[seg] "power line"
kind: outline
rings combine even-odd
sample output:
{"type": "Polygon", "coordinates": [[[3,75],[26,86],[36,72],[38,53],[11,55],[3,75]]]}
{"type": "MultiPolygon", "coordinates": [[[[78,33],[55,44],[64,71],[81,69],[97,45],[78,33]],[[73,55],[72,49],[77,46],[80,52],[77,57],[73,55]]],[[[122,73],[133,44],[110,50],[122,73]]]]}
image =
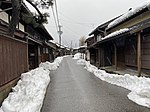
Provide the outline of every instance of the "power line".
{"type": "Polygon", "coordinates": [[[89,23],[88,21],[87,23],[79,22],[75,20],[68,16],[64,15],[62,12],[59,12],[59,14],[61,14],[65,18],[61,20],[66,21],[72,23],[72,24],[79,24],[79,25],[86,26],[86,27],[91,27],[93,24],[96,24],[96,23],[89,23]],[[66,19],[66,20],[63,20],[66,19]],[[68,21],[69,20],[69,21],[68,21]],[[70,20],[71,20],[71,21],[70,20]],[[71,22],[72,21],[72,22],[71,22]]]}
{"type": "Polygon", "coordinates": [[[54,20],[56,27],[57,32],[58,32],[58,28],[57,25],[58,27],[57,22],[55,15],[54,9],[52,5],[51,6],[53,15],[54,19],[54,20]]]}
{"type": "Polygon", "coordinates": [[[61,19],[62,21],[66,21],[67,23],[79,25],[85,27],[89,27],[87,28],[91,27],[91,25],[87,25],[83,23],[77,23],[65,20],[61,19]]]}
{"type": "Polygon", "coordinates": [[[79,37],[82,36],[78,34],[70,29],[69,27],[65,26],[64,25],[65,30],[66,28],[67,30],[73,32],[71,33],[75,33],[73,34],[79,37]]]}
{"type": "Polygon", "coordinates": [[[58,24],[58,29],[59,39],[59,43],[61,46],[61,36],[63,32],[62,32],[61,28],[62,26],[60,24],[58,15],[58,11],[57,4],[56,0],[54,0],[55,4],[56,13],[56,17],[58,24]]]}
{"type": "Polygon", "coordinates": [[[59,21],[58,12],[57,4],[56,0],[54,0],[55,4],[56,11],[56,15],[58,24],[58,27],[60,25],[59,21]]]}

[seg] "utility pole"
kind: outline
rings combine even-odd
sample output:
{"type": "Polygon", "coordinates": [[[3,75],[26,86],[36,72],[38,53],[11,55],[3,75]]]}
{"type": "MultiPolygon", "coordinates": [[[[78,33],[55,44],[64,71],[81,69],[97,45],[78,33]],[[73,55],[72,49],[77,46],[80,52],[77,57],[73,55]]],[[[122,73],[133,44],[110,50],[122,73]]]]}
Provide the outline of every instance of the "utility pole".
{"type": "Polygon", "coordinates": [[[59,43],[61,47],[61,36],[63,32],[62,33],[61,27],[63,26],[59,25],[58,24],[58,29],[59,39],[59,43]]]}

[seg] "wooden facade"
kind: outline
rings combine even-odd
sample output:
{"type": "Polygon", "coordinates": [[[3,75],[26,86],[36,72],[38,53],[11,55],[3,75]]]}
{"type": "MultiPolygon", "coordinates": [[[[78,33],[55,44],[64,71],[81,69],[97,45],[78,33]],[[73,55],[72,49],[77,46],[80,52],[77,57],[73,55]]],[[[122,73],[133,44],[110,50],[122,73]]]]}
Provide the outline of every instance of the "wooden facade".
{"type": "MultiPolygon", "coordinates": [[[[118,69],[116,68],[123,68],[125,69],[129,67],[138,71],[138,76],[140,76],[141,72],[145,72],[145,70],[147,74],[150,74],[150,25],[150,12],[148,9],[148,7],[144,7],[144,8],[127,19],[126,19],[110,28],[107,27],[114,19],[111,21],[106,22],[106,23],[99,26],[93,31],[89,34],[91,35],[89,36],[94,35],[94,37],[97,37],[97,41],[94,44],[89,42],[88,48],[90,52],[91,56],[90,59],[92,64],[96,65],[98,67],[115,66],[116,70],[118,69]],[[109,38],[105,38],[106,36],[110,34],[115,33],[121,29],[125,29],[123,28],[128,28],[129,30],[125,32],[122,32],[109,38]],[[97,53],[97,48],[98,50],[98,56],[97,53]]],[[[119,16],[115,19],[117,19],[121,16],[119,16]]]]}
{"type": "Polygon", "coordinates": [[[15,85],[17,81],[20,77],[21,73],[23,73],[31,69],[37,68],[40,62],[51,61],[53,58],[49,55],[53,55],[51,50],[52,50],[51,46],[46,45],[45,42],[49,42],[47,41],[53,39],[49,33],[47,31],[42,24],[36,23],[36,22],[32,14],[27,8],[24,4],[22,4],[21,9],[20,19],[13,37],[8,36],[8,28],[11,16],[11,10],[5,11],[7,12],[2,12],[2,10],[11,7],[11,1],[2,2],[0,1],[0,52],[0,101],[0,105],[3,100],[8,94],[11,90],[11,87],[15,85]],[[30,21],[28,20],[29,18],[27,17],[30,17],[30,21]]]}
{"type": "Polygon", "coordinates": [[[28,44],[27,37],[26,39],[27,34],[23,32],[18,29],[16,31],[14,37],[7,36],[9,35],[7,34],[8,28],[8,23],[2,20],[0,20],[0,56],[1,54],[0,59],[0,104],[7,95],[11,89],[12,86],[16,84],[16,82],[20,77],[21,73],[28,71],[28,44]]]}
{"type": "Polygon", "coordinates": [[[20,77],[20,74],[24,72],[28,71],[28,64],[27,47],[27,42],[22,41],[15,39],[12,38],[4,35],[0,35],[0,56],[1,54],[0,59],[0,72],[1,70],[0,77],[0,87],[9,82],[15,79],[16,78],[20,77]]]}

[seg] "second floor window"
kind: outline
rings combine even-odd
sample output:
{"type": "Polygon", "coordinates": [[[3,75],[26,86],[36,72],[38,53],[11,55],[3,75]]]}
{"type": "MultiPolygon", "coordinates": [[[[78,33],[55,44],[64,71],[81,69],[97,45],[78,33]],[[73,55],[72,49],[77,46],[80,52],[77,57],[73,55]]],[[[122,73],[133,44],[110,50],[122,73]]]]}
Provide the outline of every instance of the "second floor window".
{"type": "Polygon", "coordinates": [[[103,38],[102,37],[99,33],[99,35],[97,35],[97,41],[99,41],[103,38]]]}

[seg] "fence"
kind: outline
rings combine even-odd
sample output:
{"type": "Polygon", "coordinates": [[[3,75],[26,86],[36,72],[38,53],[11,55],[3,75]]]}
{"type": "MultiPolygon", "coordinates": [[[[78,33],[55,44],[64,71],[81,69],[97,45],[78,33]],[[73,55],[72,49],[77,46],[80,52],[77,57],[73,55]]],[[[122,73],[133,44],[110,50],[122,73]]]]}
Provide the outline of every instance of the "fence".
{"type": "Polygon", "coordinates": [[[27,42],[22,41],[12,38],[2,35],[0,35],[0,87],[19,77],[21,73],[27,71],[28,69],[28,55],[27,50],[28,52],[27,46],[27,42]]]}

